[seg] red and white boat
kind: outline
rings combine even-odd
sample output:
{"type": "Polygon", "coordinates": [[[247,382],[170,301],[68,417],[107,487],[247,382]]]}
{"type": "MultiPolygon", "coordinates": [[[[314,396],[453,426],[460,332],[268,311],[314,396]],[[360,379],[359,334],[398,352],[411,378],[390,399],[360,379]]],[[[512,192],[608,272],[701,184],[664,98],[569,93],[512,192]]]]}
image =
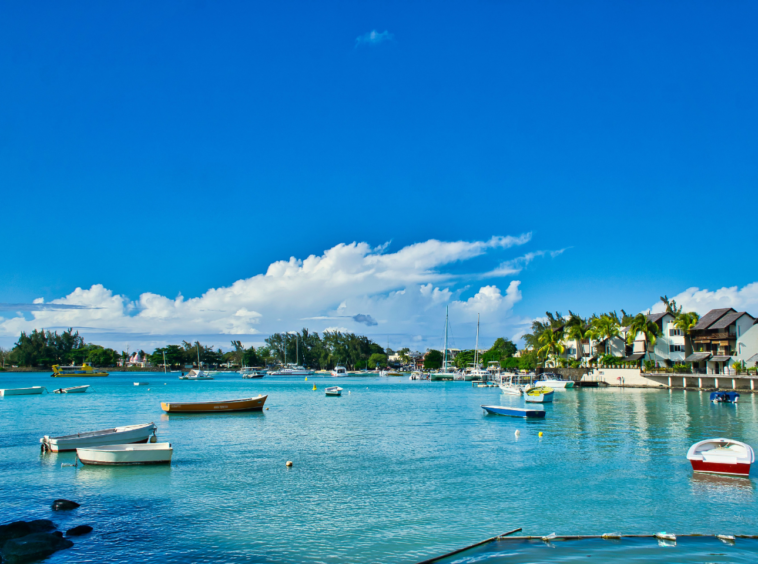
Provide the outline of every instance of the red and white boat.
{"type": "Polygon", "coordinates": [[[693,470],[697,472],[743,476],[749,475],[751,465],[755,460],[754,450],[747,444],[727,438],[716,438],[701,441],[691,446],[687,454],[687,459],[691,462],[693,470]]]}

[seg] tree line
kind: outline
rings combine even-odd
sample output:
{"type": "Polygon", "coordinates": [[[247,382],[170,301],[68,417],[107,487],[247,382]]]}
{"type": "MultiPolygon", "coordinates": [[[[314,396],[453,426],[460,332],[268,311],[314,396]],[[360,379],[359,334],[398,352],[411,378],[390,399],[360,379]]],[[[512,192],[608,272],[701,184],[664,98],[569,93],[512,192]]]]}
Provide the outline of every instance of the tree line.
{"type": "MultiPolygon", "coordinates": [[[[608,364],[620,360],[612,355],[610,343],[615,338],[620,338],[626,328],[626,344],[632,345],[639,334],[643,335],[647,342],[646,354],[654,348],[660,333],[660,328],[643,313],[632,315],[621,309],[621,315],[614,311],[583,318],[569,310],[569,316],[564,316],[558,312],[546,312],[546,320],[535,320],[532,324],[532,331],[523,337],[529,351],[526,356],[532,355],[537,365],[543,365],[551,356],[560,364],[577,367],[581,364],[581,360],[556,358],[565,351],[567,341],[579,342],[580,359],[583,354],[581,350],[581,342],[592,340],[604,342],[603,364],[608,364]]],[[[674,316],[674,326],[682,331],[685,336],[690,337],[692,331],[699,321],[699,315],[695,312],[684,312],[682,306],[677,306],[676,301],[664,296],[660,298],[666,307],[666,312],[674,316]]]]}

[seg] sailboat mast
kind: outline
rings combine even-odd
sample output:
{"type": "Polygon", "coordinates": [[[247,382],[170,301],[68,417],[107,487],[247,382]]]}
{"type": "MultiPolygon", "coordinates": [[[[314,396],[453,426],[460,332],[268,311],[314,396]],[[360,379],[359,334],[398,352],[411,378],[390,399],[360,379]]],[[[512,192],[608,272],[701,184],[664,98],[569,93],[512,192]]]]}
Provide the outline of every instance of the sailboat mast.
{"type": "Polygon", "coordinates": [[[299,335],[296,335],[296,354],[295,365],[297,366],[299,362],[299,350],[298,346],[299,342],[299,335]]]}
{"type": "Polygon", "coordinates": [[[197,350],[198,366],[199,371],[201,368],[199,352],[199,340],[197,343],[197,350]]]}
{"type": "Polygon", "coordinates": [[[166,366],[165,349],[163,352],[164,368],[164,374],[166,374],[166,366]]]}
{"type": "Polygon", "coordinates": [[[448,326],[449,310],[449,306],[446,306],[446,320],[445,327],[444,350],[444,356],[443,369],[447,370],[448,363],[447,359],[448,351],[448,326]]]}
{"type": "Polygon", "coordinates": [[[474,364],[474,368],[476,371],[478,367],[477,363],[478,361],[478,349],[479,327],[479,318],[480,314],[477,314],[477,327],[476,340],[475,351],[474,364]]]}

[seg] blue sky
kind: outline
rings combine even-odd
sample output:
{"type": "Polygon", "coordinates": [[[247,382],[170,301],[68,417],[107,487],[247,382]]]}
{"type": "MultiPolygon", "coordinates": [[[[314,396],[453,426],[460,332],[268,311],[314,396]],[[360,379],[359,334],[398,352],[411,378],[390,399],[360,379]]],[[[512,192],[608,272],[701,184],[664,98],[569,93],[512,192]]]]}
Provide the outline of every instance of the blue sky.
{"type": "MultiPolygon", "coordinates": [[[[661,294],[679,295],[701,308],[727,303],[758,314],[753,220],[758,199],[758,6],[748,2],[141,2],[114,4],[5,3],[0,6],[0,181],[2,184],[0,304],[30,304],[34,300],[67,300],[99,309],[36,317],[28,307],[2,306],[0,344],[12,342],[20,329],[76,325],[95,339],[151,344],[176,338],[179,326],[164,325],[156,312],[151,325],[130,325],[145,292],[172,299],[200,296],[267,272],[270,265],[356,242],[391,254],[431,240],[487,242],[493,237],[532,234],[528,242],[504,248],[496,245],[451,261],[432,262],[430,279],[399,276],[391,284],[367,285],[352,281],[345,297],[304,280],[298,291],[258,296],[254,304],[244,296],[220,317],[246,307],[254,334],[242,333],[252,343],[273,331],[338,327],[374,335],[390,334],[397,344],[429,345],[438,333],[444,304],[472,300],[484,286],[495,286],[503,297],[513,280],[521,295],[490,311],[484,340],[517,335],[528,321],[550,309],[584,314],[622,308],[636,312],[653,306],[661,294]],[[93,305],[94,296],[65,297],[101,284],[112,296],[121,296],[122,318],[96,323],[85,313],[98,314],[103,305],[93,305]],[[382,300],[395,291],[419,292],[424,283],[451,291],[447,301],[394,306],[382,300]],[[503,277],[483,277],[501,264],[538,251],[565,251],[521,261],[519,272],[503,277]],[[385,320],[373,326],[310,317],[334,317],[340,311],[385,320]],[[273,298],[291,304],[287,312],[262,310],[273,298]],[[301,292],[324,298],[304,300],[301,292]]],[[[230,326],[182,325],[227,345],[230,326]]],[[[462,333],[470,335],[474,303],[456,319],[462,333]]]]}

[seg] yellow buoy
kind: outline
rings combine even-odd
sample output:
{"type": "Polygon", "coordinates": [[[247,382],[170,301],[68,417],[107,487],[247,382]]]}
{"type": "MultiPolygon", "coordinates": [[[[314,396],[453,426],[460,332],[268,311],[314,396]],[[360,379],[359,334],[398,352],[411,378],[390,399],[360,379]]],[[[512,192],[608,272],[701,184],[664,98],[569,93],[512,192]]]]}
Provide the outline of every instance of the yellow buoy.
{"type": "Polygon", "coordinates": [[[306,382],[308,379],[306,375],[305,380],[306,382]]]}
{"type": "Polygon", "coordinates": [[[538,434],[539,437],[542,437],[543,436],[543,432],[540,431],[538,434]]]}
{"type": "Polygon", "coordinates": [[[266,409],[267,410],[269,410],[268,406],[266,409]]]}
{"type": "Polygon", "coordinates": [[[314,385],[312,389],[315,390],[313,391],[317,390],[317,388],[315,384],[314,385]]]}

